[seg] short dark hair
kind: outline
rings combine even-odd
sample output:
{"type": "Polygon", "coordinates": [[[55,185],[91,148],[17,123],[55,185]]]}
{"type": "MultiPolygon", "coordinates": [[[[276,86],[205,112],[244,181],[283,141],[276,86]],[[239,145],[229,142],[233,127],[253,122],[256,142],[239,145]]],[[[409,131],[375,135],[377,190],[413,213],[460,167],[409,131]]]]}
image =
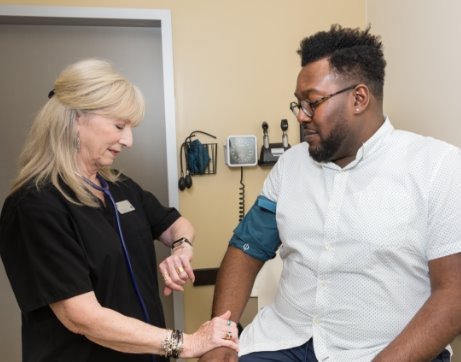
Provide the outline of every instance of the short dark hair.
{"type": "Polygon", "coordinates": [[[302,39],[298,53],[301,57],[301,64],[304,68],[305,65],[323,58],[328,58],[332,70],[346,79],[366,84],[377,99],[382,99],[383,93],[385,70],[386,62],[384,58],[382,42],[379,36],[370,34],[370,25],[364,31],[357,28],[344,28],[337,24],[333,24],[329,31],[322,31],[302,39]]]}

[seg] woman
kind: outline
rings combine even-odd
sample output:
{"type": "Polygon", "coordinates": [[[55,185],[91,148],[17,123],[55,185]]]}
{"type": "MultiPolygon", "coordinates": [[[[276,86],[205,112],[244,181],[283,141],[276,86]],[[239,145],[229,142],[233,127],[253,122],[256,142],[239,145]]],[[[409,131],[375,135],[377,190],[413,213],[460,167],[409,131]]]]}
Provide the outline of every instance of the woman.
{"type": "Polygon", "coordinates": [[[139,90],[118,73],[105,61],[89,59],[75,63],[64,70],[57,79],[47,102],[36,117],[20,158],[20,170],[2,210],[0,221],[0,252],[9,279],[22,313],[23,361],[163,361],[170,357],[196,357],[215,347],[225,346],[237,349],[237,331],[235,323],[230,322],[230,311],[205,323],[193,335],[166,329],[158,289],[154,238],[172,248],[172,254],[159,264],[159,268],[165,281],[165,294],[183,290],[183,285],[194,277],[191,265],[194,228],[176,209],[163,207],[152,194],[143,190],[130,178],[111,169],[112,162],[123,149],[133,145],[132,130],[144,117],[144,100],[139,90]]]}

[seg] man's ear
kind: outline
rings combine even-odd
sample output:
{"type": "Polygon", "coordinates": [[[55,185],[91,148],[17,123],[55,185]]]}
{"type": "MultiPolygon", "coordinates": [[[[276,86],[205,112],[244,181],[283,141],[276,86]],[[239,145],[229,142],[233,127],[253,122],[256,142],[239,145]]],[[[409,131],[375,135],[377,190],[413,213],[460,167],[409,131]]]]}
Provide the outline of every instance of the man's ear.
{"type": "Polygon", "coordinates": [[[358,84],[354,90],[354,112],[357,114],[362,112],[367,108],[370,101],[370,92],[367,86],[363,84],[358,84]]]}

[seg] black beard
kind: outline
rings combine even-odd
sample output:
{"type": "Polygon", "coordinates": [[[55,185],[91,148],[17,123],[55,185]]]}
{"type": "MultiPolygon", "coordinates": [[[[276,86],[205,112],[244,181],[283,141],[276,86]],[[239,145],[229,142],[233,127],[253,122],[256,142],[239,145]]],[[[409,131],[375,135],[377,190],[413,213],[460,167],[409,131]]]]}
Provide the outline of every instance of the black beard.
{"type": "Polygon", "coordinates": [[[309,147],[309,154],[315,161],[320,162],[328,162],[332,161],[335,157],[342,143],[346,136],[347,132],[347,128],[344,123],[340,123],[342,124],[337,124],[335,128],[333,128],[328,137],[323,140],[319,146],[315,148],[309,147]]]}

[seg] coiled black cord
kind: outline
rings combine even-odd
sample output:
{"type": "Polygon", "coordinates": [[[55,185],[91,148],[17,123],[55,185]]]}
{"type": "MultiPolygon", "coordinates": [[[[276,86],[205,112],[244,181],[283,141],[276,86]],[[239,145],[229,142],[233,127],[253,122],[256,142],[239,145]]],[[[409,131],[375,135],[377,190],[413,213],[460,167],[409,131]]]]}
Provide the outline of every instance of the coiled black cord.
{"type": "Polygon", "coordinates": [[[240,189],[239,194],[239,222],[242,221],[245,214],[245,186],[243,182],[243,167],[241,167],[241,172],[240,185],[241,185],[239,189],[240,189]]]}

